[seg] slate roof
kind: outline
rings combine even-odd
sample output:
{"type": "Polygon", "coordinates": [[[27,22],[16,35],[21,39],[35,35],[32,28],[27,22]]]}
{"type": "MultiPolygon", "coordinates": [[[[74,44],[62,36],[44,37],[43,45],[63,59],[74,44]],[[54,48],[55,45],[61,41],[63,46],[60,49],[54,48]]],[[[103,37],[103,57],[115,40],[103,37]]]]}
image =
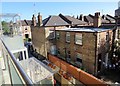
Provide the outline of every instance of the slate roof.
{"type": "Polygon", "coordinates": [[[31,26],[32,24],[32,20],[21,20],[22,26],[31,26]]]}
{"type": "Polygon", "coordinates": [[[49,17],[43,20],[43,26],[57,26],[70,25],[68,23],[58,16],[49,16],[49,17]]]}
{"type": "Polygon", "coordinates": [[[50,16],[47,18],[43,20],[43,26],[60,26],[73,25],[83,25],[88,23],[77,19],[70,16],[65,16],[61,14],[57,15],[59,16],[50,16]]]}
{"type": "Polygon", "coordinates": [[[88,24],[86,22],[79,20],[70,16],[65,16],[68,20],[72,21],[72,24],[75,25],[81,25],[88,24]]]}
{"type": "Polygon", "coordinates": [[[102,21],[100,22],[105,23],[110,23],[110,21],[102,18],[102,21]]]}
{"type": "Polygon", "coordinates": [[[93,18],[88,15],[89,16],[84,16],[84,21],[91,23],[93,23],[93,18]]]}
{"type": "Polygon", "coordinates": [[[112,22],[110,23],[115,23],[115,17],[112,16],[108,14],[106,16],[107,20],[108,19],[112,22]]]}
{"type": "MultiPolygon", "coordinates": [[[[104,15],[106,18],[105,20],[102,15],[102,23],[109,23],[112,22],[110,23],[114,22],[112,23],[116,22],[114,21],[114,17],[113,17],[109,15],[106,16],[104,15]]],[[[84,16],[84,19],[86,22],[93,23],[94,16],[90,14],[88,16],[84,16]]]]}

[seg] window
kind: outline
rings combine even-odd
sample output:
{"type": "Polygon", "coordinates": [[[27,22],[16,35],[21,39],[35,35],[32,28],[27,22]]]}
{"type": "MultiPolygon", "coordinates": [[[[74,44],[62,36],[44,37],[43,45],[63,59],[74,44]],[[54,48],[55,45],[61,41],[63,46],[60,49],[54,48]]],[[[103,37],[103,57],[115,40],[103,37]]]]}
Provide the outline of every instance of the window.
{"type": "Polygon", "coordinates": [[[76,33],[75,36],[75,43],[81,45],[82,45],[82,34],[80,33],[76,33]]]}
{"type": "Polygon", "coordinates": [[[109,32],[106,32],[106,41],[109,41],[109,32]]]}
{"type": "Polygon", "coordinates": [[[58,47],[57,52],[57,54],[60,55],[60,49],[58,47]]]}
{"type": "Polygon", "coordinates": [[[27,30],[27,28],[24,29],[27,30]]]}
{"type": "Polygon", "coordinates": [[[49,39],[54,39],[55,37],[55,32],[53,30],[49,30],[49,39]]]}
{"type": "Polygon", "coordinates": [[[70,42],[70,33],[68,31],[66,34],[66,42],[70,42]]]}
{"type": "Polygon", "coordinates": [[[80,53],[76,53],[76,61],[80,62],[81,64],[82,62],[82,58],[80,53]]]}
{"type": "Polygon", "coordinates": [[[67,57],[70,58],[70,51],[67,52],[67,57]]]}
{"type": "Polygon", "coordinates": [[[76,66],[80,67],[81,69],[82,67],[82,58],[80,53],[76,53],[76,63],[75,61],[76,66]]]}
{"type": "Polygon", "coordinates": [[[68,63],[69,61],[70,63],[71,59],[70,51],[67,51],[67,56],[66,59],[68,63]]]}
{"type": "Polygon", "coordinates": [[[118,30],[118,39],[120,39],[120,30],[118,30]]]}
{"type": "Polygon", "coordinates": [[[59,39],[60,37],[60,33],[58,32],[56,32],[56,39],[59,39]]]}

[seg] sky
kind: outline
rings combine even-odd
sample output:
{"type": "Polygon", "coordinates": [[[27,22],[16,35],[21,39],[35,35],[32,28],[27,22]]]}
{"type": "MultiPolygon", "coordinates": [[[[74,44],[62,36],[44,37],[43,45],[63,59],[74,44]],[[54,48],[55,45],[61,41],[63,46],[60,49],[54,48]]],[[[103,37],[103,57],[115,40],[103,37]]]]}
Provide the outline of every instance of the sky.
{"type": "Polygon", "coordinates": [[[76,16],[82,14],[84,15],[93,14],[93,16],[95,12],[101,12],[101,14],[109,14],[113,16],[115,11],[118,7],[118,3],[116,2],[2,2],[2,13],[17,13],[21,15],[21,18],[22,20],[25,19],[31,20],[33,14],[35,14],[37,16],[38,13],[40,12],[43,18],[44,19],[50,15],[59,15],[61,13],[64,15],[68,15],[73,16],[74,14],[76,18],[76,16]]]}

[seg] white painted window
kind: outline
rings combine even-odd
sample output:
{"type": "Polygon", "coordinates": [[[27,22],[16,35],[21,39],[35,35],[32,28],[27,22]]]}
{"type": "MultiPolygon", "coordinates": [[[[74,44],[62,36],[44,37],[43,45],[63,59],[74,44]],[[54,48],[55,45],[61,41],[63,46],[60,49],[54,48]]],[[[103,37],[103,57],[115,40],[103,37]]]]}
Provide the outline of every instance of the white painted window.
{"type": "Polygon", "coordinates": [[[75,43],[81,45],[82,45],[82,34],[80,33],[76,33],[75,36],[75,43]]]}
{"type": "Polygon", "coordinates": [[[70,42],[70,33],[68,31],[66,34],[66,42],[70,42]]]}
{"type": "Polygon", "coordinates": [[[49,30],[49,39],[54,39],[55,37],[55,32],[53,30],[49,30]]]}
{"type": "Polygon", "coordinates": [[[60,33],[58,32],[56,32],[56,39],[59,39],[60,37],[60,33]]]}

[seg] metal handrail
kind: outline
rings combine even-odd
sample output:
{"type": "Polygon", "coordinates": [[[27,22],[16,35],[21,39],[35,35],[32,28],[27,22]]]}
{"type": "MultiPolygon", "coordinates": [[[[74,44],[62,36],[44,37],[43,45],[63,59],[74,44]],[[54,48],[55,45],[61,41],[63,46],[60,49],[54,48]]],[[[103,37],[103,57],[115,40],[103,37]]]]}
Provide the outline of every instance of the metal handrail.
{"type": "Polygon", "coordinates": [[[8,52],[11,58],[15,65],[22,77],[26,85],[33,86],[33,82],[32,81],[27,75],[20,64],[18,62],[15,57],[10,51],[5,44],[1,38],[1,40],[4,46],[8,52]]]}

